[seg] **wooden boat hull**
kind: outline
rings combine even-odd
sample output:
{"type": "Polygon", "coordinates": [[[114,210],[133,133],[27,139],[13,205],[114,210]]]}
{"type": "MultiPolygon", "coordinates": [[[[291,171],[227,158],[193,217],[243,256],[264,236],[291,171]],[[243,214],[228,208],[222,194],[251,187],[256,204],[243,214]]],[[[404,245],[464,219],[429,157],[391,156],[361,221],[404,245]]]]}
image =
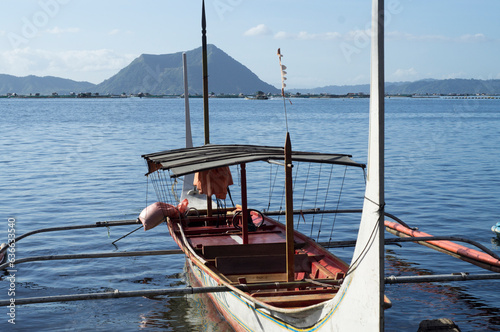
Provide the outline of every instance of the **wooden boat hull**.
{"type": "MultiPolygon", "coordinates": [[[[259,297],[255,297],[234,287],[235,283],[228,282],[226,277],[210,267],[210,263],[196,253],[196,249],[189,245],[183,228],[178,221],[168,220],[169,231],[176,242],[186,255],[188,267],[200,285],[208,287],[226,285],[233,290],[227,292],[207,293],[210,298],[219,311],[236,331],[335,331],[335,312],[343,298],[343,294],[347,288],[340,292],[332,295],[331,299],[314,304],[298,307],[276,307],[260,300],[259,297]]],[[[316,246],[312,250],[323,250],[301,233],[296,232],[296,241],[307,241],[306,245],[316,246]]],[[[337,259],[343,270],[347,272],[348,266],[330,253],[323,249],[324,254],[337,259]]],[[[278,274],[268,274],[267,276],[284,281],[278,274]]],[[[254,282],[271,280],[263,276],[263,280],[251,280],[254,282]]],[[[322,293],[310,296],[321,298],[322,293]]],[[[289,303],[293,303],[292,296],[289,303]]],[[[189,226],[185,231],[189,231],[189,226]]]]}

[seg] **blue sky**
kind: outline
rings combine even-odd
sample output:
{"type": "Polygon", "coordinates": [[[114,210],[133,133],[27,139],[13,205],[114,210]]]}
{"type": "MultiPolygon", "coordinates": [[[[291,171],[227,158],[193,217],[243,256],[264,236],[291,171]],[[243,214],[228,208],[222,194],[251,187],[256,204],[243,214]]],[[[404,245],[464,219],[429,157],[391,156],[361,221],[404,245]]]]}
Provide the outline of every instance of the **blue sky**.
{"type": "MultiPolygon", "coordinates": [[[[2,0],[2,10],[0,14],[0,73],[22,76],[31,74],[41,76],[49,75],[96,83],[112,76],[141,54],[166,54],[194,49],[201,45],[201,29],[200,24],[201,0],[2,0]]],[[[284,55],[282,62],[288,67],[288,88],[309,88],[330,85],[364,84],[369,82],[369,35],[371,0],[206,0],[208,32],[208,42],[215,45],[246,66],[263,80],[276,86],[280,86],[280,73],[276,53],[278,46],[284,55]]],[[[500,79],[500,20],[500,0],[386,0],[386,81],[413,81],[426,78],[444,79],[452,78],[500,79]]]]}

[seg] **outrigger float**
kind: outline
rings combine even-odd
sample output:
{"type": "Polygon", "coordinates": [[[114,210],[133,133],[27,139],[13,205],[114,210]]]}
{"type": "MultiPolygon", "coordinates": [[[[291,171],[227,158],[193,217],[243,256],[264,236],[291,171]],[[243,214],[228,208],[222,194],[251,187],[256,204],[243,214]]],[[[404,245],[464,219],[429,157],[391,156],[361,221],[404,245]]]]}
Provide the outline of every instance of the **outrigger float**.
{"type": "MultiPolygon", "coordinates": [[[[200,287],[95,293],[16,299],[16,305],[64,301],[91,300],[143,296],[206,293],[235,331],[384,331],[384,311],[392,305],[384,294],[385,284],[500,279],[500,258],[480,244],[458,237],[435,237],[411,227],[385,211],[384,194],[384,113],[383,0],[373,0],[372,57],[370,105],[369,157],[367,166],[353,161],[350,155],[292,151],[289,132],[284,147],[246,145],[210,145],[208,121],[205,122],[205,146],[192,147],[189,119],[189,107],[186,78],[186,148],[143,155],[159,201],[143,210],[138,219],[44,229],[28,233],[15,239],[16,243],[27,236],[39,233],[99,227],[135,225],[146,230],[166,221],[170,234],[181,250],[168,250],[29,257],[1,264],[0,269],[7,269],[27,261],[70,259],[93,259],[109,257],[184,254],[188,266],[200,287]],[[384,275],[384,245],[396,242],[416,242],[495,272],[471,275],[464,273],[440,275],[397,277],[384,275]],[[248,203],[247,165],[269,163],[281,177],[284,190],[285,209],[256,211],[248,203]],[[329,198],[331,178],[339,179],[341,193],[344,181],[339,175],[351,169],[364,170],[366,187],[362,209],[339,210],[335,203],[340,202],[329,198]],[[312,195],[324,199],[322,207],[293,209],[293,195],[299,185],[307,186],[308,180],[293,179],[292,167],[296,170],[301,164],[314,165],[308,169],[319,171],[330,169],[328,184],[320,174],[315,178],[320,187],[312,195]],[[333,227],[338,215],[361,213],[357,239],[353,241],[332,241],[333,227]],[[229,167],[239,168],[240,204],[229,207],[225,204],[229,186],[234,182],[229,167]],[[354,246],[351,263],[347,264],[328,249],[354,246]],[[184,176],[184,185],[180,196],[171,192],[176,179],[184,176]],[[321,241],[321,228],[327,224],[332,228],[327,242],[321,241]],[[300,222],[312,231],[310,236],[298,231],[300,222]],[[385,230],[399,237],[385,239],[385,230]],[[311,222],[317,216],[321,216],[320,225],[311,222]],[[478,248],[474,249],[456,242],[466,242],[478,248]],[[315,241],[312,237],[313,230],[319,233],[315,241]],[[326,223],[323,216],[335,216],[326,223]],[[343,172],[335,173],[334,168],[341,168],[343,172]],[[334,207],[326,208],[333,200],[334,207]],[[286,222],[279,222],[283,214],[286,222]]],[[[202,9],[204,105],[204,117],[208,120],[208,105],[206,25],[203,1],[202,9]]],[[[284,95],[285,70],[279,53],[284,95]]],[[[7,243],[0,251],[2,258],[10,247],[7,243]]],[[[313,201],[304,195],[304,205],[313,201]]],[[[1,300],[0,305],[8,305],[10,300],[1,300]]]]}

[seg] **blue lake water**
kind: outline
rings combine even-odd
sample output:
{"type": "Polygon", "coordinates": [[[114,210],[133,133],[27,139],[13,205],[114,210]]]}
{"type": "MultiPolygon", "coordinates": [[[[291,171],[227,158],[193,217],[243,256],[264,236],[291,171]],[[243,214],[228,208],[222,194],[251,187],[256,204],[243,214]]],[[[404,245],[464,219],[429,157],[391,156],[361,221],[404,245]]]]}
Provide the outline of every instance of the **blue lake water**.
{"type": "MultiPolygon", "coordinates": [[[[7,242],[8,219],[15,220],[16,235],[37,229],[55,226],[89,224],[106,220],[135,219],[144,207],[156,199],[145,177],[146,167],[141,154],[181,147],[184,143],[184,101],[180,99],[0,99],[1,129],[0,152],[0,242],[7,242]]],[[[429,234],[467,236],[500,254],[499,244],[493,239],[490,227],[500,220],[500,100],[471,100],[386,98],[386,210],[429,234]]],[[[15,325],[8,323],[8,308],[0,308],[0,331],[64,331],[68,330],[111,331],[226,331],[228,327],[206,303],[203,297],[180,296],[160,299],[136,298],[25,305],[16,307],[15,325]]],[[[15,290],[17,298],[119,290],[182,287],[187,283],[183,256],[161,256],[22,263],[17,266],[15,290]]],[[[463,331],[500,331],[500,281],[470,281],[459,283],[388,285],[386,291],[394,306],[386,312],[386,331],[416,331],[421,320],[446,317],[455,321],[463,331]]],[[[288,124],[294,150],[306,150],[352,154],[355,161],[367,162],[368,99],[292,99],[292,106],[287,102],[288,124]]],[[[284,145],[285,124],[282,100],[254,101],[238,99],[211,99],[211,142],[221,144],[249,144],[284,145]]],[[[16,259],[31,256],[92,252],[177,249],[163,225],[147,232],[141,230],[120,241],[117,249],[110,243],[134,228],[130,226],[80,230],[34,235],[17,242],[16,259]]],[[[439,274],[457,272],[482,273],[482,269],[414,244],[386,247],[386,275],[439,274]]],[[[194,145],[203,144],[201,99],[191,99],[194,145]]],[[[9,283],[4,275],[0,281],[0,299],[8,299],[9,283]]],[[[348,239],[355,239],[355,229],[340,225],[338,232],[348,239]]],[[[254,193],[249,200],[263,205],[269,194],[254,193]]],[[[363,195],[362,185],[355,181],[353,197],[363,195]]],[[[335,253],[348,259],[350,249],[336,249],[335,253]]],[[[264,184],[265,174],[258,180],[264,184]]]]}

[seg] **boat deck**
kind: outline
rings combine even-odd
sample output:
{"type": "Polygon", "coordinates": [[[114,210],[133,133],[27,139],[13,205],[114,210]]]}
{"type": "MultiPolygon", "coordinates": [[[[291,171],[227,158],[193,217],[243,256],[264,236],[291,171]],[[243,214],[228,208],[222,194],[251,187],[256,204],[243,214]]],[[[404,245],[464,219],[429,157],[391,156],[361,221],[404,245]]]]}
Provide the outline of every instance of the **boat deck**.
{"type": "MultiPolygon", "coordinates": [[[[205,260],[205,266],[217,273],[223,275],[225,280],[231,284],[250,284],[287,281],[286,264],[286,237],[284,228],[268,220],[257,230],[248,233],[248,244],[243,244],[241,231],[236,228],[218,220],[219,225],[215,225],[212,220],[201,225],[195,221],[182,228],[187,241],[196,253],[205,260]]],[[[344,278],[347,267],[336,261],[326,252],[319,249],[301,237],[295,235],[294,242],[295,253],[294,262],[294,268],[295,280],[339,280],[344,278]]],[[[318,283],[299,289],[287,289],[268,291],[263,290],[250,292],[248,294],[257,300],[274,306],[288,308],[305,306],[319,303],[332,298],[338,290],[338,286],[318,283]]]]}

